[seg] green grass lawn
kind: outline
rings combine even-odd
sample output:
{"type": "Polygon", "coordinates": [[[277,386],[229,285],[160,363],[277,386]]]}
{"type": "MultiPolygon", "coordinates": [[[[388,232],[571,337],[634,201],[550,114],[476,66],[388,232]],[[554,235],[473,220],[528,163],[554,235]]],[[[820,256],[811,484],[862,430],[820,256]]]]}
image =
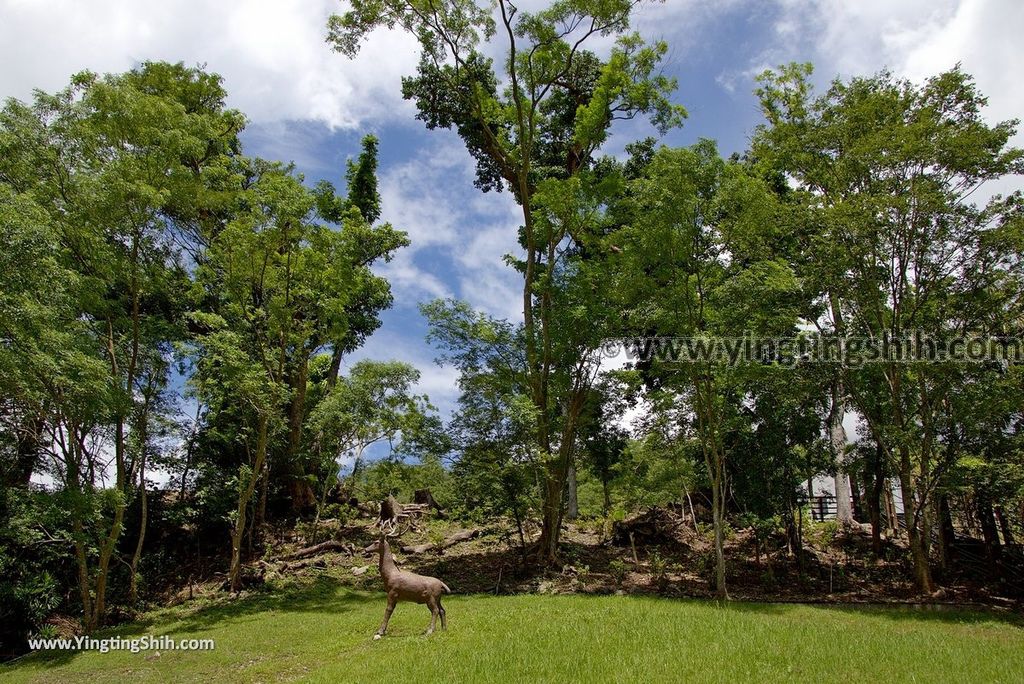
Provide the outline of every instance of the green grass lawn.
{"type": "Polygon", "coordinates": [[[430,618],[425,607],[400,603],[384,640],[371,640],[384,610],[383,594],[353,592],[324,580],[312,586],[203,608],[173,608],[154,613],[149,620],[108,630],[107,634],[126,637],[147,634],[216,639],[213,652],[128,652],[38,653],[0,668],[0,680],[16,682],[109,682],[146,681],[261,682],[304,680],[328,682],[719,682],[756,681],[931,682],[1024,682],[1024,622],[1008,615],[943,610],[869,609],[738,603],[721,606],[703,602],[620,596],[453,596],[446,601],[450,629],[427,638],[421,635],[430,618]]]}

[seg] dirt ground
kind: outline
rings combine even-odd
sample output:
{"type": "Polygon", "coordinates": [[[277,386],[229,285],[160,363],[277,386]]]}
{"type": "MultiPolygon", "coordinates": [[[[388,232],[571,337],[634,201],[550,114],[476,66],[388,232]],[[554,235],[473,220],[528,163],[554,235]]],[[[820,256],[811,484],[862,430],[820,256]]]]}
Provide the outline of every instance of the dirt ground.
{"type": "MultiPolygon", "coordinates": [[[[638,593],[678,597],[711,598],[714,594],[714,556],[711,531],[680,522],[655,542],[615,545],[609,530],[598,520],[569,523],[563,533],[560,564],[543,568],[525,555],[514,527],[503,521],[477,526],[457,522],[423,519],[391,542],[397,562],[404,569],[441,578],[457,593],[638,593]],[[446,536],[469,529],[480,531],[475,538],[438,550],[446,536]],[[432,543],[436,548],[416,553],[403,553],[400,548],[432,543]]],[[[992,605],[1021,610],[1024,595],[1019,566],[1004,562],[998,575],[983,563],[958,563],[947,569],[936,568],[936,582],[940,589],[932,596],[922,596],[915,591],[904,539],[887,540],[879,557],[872,552],[870,533],[860,528],[842,531],[833,524],[810,523],[805,527],[803,552],[791,553],[781,535],[757,545],[751,530],[729,531],[725,548],[729,594],[732,599],[777,602],[868,603],[919,602],[992,605]]],[[[254,583],[285,582],[325,574],[358,588],[379,589],[376,554],[365,550],[377,537],[370,518],[341,525],[332,520],[321,523],[316,542],[333,539],[351,546],[349,551],[320,553],[297,562],[285,560],[312,541],[301,527],[279,536],[260,560],[249,566],[254,583]]],[[[527,543],[537,535],[536,530],[527,530],[527,543]]]]}

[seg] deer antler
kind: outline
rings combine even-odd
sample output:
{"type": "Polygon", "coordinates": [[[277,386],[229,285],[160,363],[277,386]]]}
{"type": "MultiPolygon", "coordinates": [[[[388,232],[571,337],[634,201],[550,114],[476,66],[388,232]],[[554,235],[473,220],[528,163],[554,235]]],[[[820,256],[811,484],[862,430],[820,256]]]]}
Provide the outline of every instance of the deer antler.
{"type": "Polygon", "coordinates": [[[372,525],[379,529],[383,537],[392,538],[398,537],[407,532],[411,529],[411,524],[400,526],[396,520],[378,520],[372,525]]]}

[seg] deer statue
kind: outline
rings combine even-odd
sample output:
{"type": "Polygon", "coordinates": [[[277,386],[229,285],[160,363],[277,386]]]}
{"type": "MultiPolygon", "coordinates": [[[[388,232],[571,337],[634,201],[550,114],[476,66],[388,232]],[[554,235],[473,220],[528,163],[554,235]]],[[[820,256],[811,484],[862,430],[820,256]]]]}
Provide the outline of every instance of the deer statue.
{"type": "Polygon", "coordinates": [[[445,583],[436,578],[398,570],[387,539],[390,536],[398,536],[393,522],[384,522],[380,524],[381,536],[378,543],[379,561],[379,571],[387,593],[387,605],[382,624],[374,636],[375,640],[381,638],[385,633],[391,616],[398,602],[405,601],[426,604],[431,612],[431,622],[425,634],[433,634],[439,615],[442,629],[446,629],[446,613],[441,601],[442,594],[451,591],[445,583]]]}

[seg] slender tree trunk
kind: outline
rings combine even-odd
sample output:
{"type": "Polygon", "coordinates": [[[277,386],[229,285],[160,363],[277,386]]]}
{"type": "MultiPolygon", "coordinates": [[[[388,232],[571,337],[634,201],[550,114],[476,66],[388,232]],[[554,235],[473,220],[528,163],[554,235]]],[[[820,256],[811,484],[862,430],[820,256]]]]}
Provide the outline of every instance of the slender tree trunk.
{"type": "Polygon", "coordinates": [[[898,538],[900,534],[899,522],[892,489],[887,478],[883,485],[883,500],[885,507],[885,513],[886,517],[885,524],[886,534],[889,539],[898,538]]]}
{"type": "Polygon", "coordinates": [[[140,496],[140,506],[141,510],[137,543],[130,566],[130,601],[133,606],[137,603],[138,597],[137,586],[138,568],[142,553],[148,520],[148,496],[145,479],[145,446],[141,457],[139,478],[140,496]]]}
{"type": "Polygon", "coordinates": [[[942,493],[937,498],[937,503],[939,523],[939,537],[941,565],[943,570],[947,570],[951,567],[953,550],[956,540],[954,527],[950,508],[948,494],[942,493]]]}
{"type": "Polygon", "coordinates": [[[997,526],[991,501],[987,496],[976,496],[978,514],[989,560],[996,561],[999,559],[1001,552],[997,526]]]}
{"type": "Polygon", "coordinates": [[[1004,510],[1001,505],[993,505],[993,512],[999,524],[1000,529],[1002,533],[1004,544],[1011,545],[1015,543],[1015,540],[1004,510]]]}
{"type": "Polygon", "coordinates": [[[836,472],[834,482],[837,510],[837,521],[841,526],[846,527],[852,526],[855,522],[851,505],[851,486],[849,476],[847,472],[846,451],[847,436],[843,423],[845,412],[842,381],[837,377],[833,382],[832,391],[831,408],[829,416],[829,441],[836,472]]]}
{"type": "Polygon", "coordinates": [[[851,491],[852,503],[852,507],[854,520],[859,522],[865,520],[866,516],[864,506],[864,497],[860,489],[859,483],[856,477],[848,477],[851,491]]]}
{"type": "MultiPolygon", "coordinates": [[[[83,630],[88,633],[94,630],[90,573],[87,553],[85,545],[85,535],[82,506],[84,502],[80,499],[72,502],[71,509],[72,527],[79,593],[82,606],[83,630]]],[[[77,439],[71,437],[64,448],[68,486],[69,491],[78,493],[82,491],[79,465],[82,461],[82,455],[78,450],[77,439]]],[[[74,428],[68,426],[68,433],[72,432],[74,428]]]]}
{"type": "Polygon", "coordinates": [[[729,599],[726,583],[724,549],[724,470],[721,458],[715,455],[715,466],[716,474],[712,481],[712,499],[716,562],[716,598],[723,600],[729,599]]]}
{"type": "Polygon", "coordinates": [[[252,496],[257,480],[266,460],[268,436],[268,419],[262,412],[258,419],[258,431],[255,461],[246,483],[239,482],[239,495],[234,529],[232,535],[232,555],[230,571],[230,586],[232,591],[237,592],[241,589],[241,552],[246,526],[246,515],[248,504],[252,496]]]}
{"type": "Polygon", "coordinates": [[[258,529],[266,522],[266,512],[269,488],[270,470],[270,464],[268,460],[264,465],[260,480],[260,492],[259,503],[257,507],[255,524],[258,529]]]}
{"type": "Polygon", "coordinates": [[[14,464],[4,475],[3,484],[10,487],[27,488],[39,459],[40,451],[40,440],[45,424],[45,414],[41,409],[39,412],[29,415],[22,419],[17,439],[14,464]]]}
{"type": "Polygon", "coordinates": [[[922,522],[918,504],[915,500],[915,494],[912,481],[911,463],[909,449],[905,446],[900,446],[900,468],[899,476],[909,545],[913,562],[915,579],[918,590],[922,593],[929,594],[934,591],[926,548],[922,536],[921,526],[922,522]]]}
{"type": "Polygon", "coordinates": [[[881,446],[876,445],[869,473],[870,483],[868,490],[868,508],[872,531],[872,548],[876,557],[880,557],[882,553],[882,501],[886,483],[884,464],[884,453],[881,446]]]}
{"type": "Polygon", "coordinates": [[[577,483],[577,476],[575,464],[570,464],[568,469],[567,482],[567,491],[566,520],[573,521],[578,518],[579,514],[577,483]]]}
{"type": "Polygon", "coordinates": [[[199,423],[202,413],[202,404],[197,401],[195,417],[186,446],[185,457],[180,486],[179,497],[184,499],[187,487],[188,476],[191,466],[194,453],[196,438],[199,428],[199,423]]]}
{"type": "Polygon", "coordinates": [[[124,448],[125,441],[124,422],[123,418],[118,418],[115,428],[115,451],[116,471],[115,484],[116,490],[119,494],[115,501],[113,520],[109,531],[101,545],[98,558],[93,607],[93,617],[90,623],[94,629],[102,626],[105,615],[105,602],[110,563],[118,540],[123,529],[124,515],[126,506],[124,497],[125,485],[125,471],[124,448]]]}

